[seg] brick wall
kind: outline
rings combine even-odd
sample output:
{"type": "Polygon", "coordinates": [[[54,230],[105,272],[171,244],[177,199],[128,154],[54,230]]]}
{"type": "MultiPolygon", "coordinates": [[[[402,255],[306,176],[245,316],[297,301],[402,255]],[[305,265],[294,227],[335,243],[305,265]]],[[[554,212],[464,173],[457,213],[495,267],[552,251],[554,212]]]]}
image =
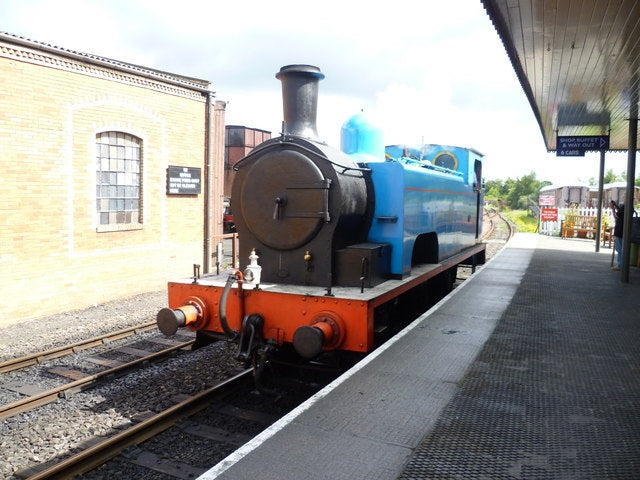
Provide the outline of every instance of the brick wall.
{"type": "MultiPolygon", "coordinates": [[[[200,196],[172,196],[166,194],[166,171],[168,164],[201,168],[204,181],[206,97],[202,93],[141,79],[108,71],[103,67],[85,67],[79,62],[46,62],[46,58],[35,62],[22,52],[3,49],[0,55],[0,280],[3,300],[0,304],[0,326],[67,310],[80,308],[131,295],[166,288],[167,278],[192,275],[192,264],[203,261],[204,184],[200,196]],[[142,229],[127,231],[97,232],[96,201],[96,133],[114,130],[131,134],[142,139],[142,229]]],[[[218,173],[214,178],[220,185],[213,189],[212,211],[221,211],[222,179],[218,173]]],[[[219,219],[213,226],[213,234],[221,232],[219,219]]],[[[218,132],[212,138],[223,138],[218,132]]]]}

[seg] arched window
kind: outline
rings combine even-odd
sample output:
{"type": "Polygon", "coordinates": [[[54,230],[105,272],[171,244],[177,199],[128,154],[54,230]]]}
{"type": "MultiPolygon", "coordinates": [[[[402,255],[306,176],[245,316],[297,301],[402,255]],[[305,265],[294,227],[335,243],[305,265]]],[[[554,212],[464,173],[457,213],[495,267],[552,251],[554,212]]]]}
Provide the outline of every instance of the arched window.
{"type": "Polygon", "coordinates": [[[141,227],[142,220],[141,201],[141,173],[142,169],[141,156],[141,139],[123,132],[110,131],[96,134],[96,148],[97,152],[96,171],[96,192],[97,226],[98,231],[124,230],[137,228],[141,227]]]}

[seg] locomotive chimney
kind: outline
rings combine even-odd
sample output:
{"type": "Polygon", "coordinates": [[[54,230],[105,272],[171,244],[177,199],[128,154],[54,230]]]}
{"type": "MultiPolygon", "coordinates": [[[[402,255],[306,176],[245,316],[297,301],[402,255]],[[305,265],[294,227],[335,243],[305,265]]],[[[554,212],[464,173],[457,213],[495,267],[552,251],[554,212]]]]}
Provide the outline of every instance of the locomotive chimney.
{"type": "Polygon", "coordinates": [[[290,65],[282,67],[275,77],[282,82],[283,107],[284,121],[283,134],[292,135],[318,140],[316,122],[317,110],[318,88],[319,81],[324,77],[319,68],[311,65],[290,65]]]}

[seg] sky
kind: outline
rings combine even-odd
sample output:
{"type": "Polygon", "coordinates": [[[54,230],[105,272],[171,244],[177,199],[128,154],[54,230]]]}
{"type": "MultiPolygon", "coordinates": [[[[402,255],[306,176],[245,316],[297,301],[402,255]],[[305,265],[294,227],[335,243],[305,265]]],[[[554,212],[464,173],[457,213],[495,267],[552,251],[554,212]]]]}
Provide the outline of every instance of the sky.
{"type": "MultiPolygon", "coordinates": [[[[284,64],[310,64],[319,67],[326,77],[319,84],[317,129],[320,139],[339,149],[340,126],[352,115],[362,111],[383,131],[385,144],[408,144],[435,143],[473,148],[485,155],[484,176],[486,180],[516,179],[534,172],[537,179],[560,185],[585,183],[599,175],[599,153],[589,153],[584,157],[559,157],[547,152],[539,127],[502,44],[480,0],[398,0],[384,2],[379,0],[325,0],[321,2],[244,0],[240,1],[190,0],[0,0],[0,31],[65,48],[212,82],[217,100],[226,101],[226,124],[269,130],[276,137],[281,130],[282,118],[281,84],[274,76],[284,64]]],[[[626,170],[626,154],[607,154],[605,169],[620,173],[626,170]]]]}

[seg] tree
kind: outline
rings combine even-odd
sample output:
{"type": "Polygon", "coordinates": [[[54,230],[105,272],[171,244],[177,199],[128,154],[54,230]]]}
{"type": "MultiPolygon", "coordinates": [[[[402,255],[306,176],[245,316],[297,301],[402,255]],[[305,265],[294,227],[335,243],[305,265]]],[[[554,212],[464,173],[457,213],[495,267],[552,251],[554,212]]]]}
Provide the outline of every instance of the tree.
{"type": "Polygon", "coordinates": [[[506,197],[508,193],[502,180],[489,180],[485,182],[485,198],[490,199],[498,199],[506,197]]]}
{"type": "Polygon", "coordinates": [[[551,182],[537,180],[535,172],[529,174],[517,179],[508,178],[504,181],[500,180],[490,180],[485,182],[485,199],[492,200],[502,199],[509,208],[516,209],[527,209],[531,202],[536,203],[540,188],[551,184],[551,182]]]}
{"type": "MultiPolygon", "coordinates": [[[[603,177],[603,184],[614,183],[614,182],[623,181],[626,177],[625,171],[620,174],[615,174],[613,169],[608,169],[605,173],[603,177]]],[[[595,177],[591,177],[588,182],[590,186],[598,186],[598,179],[595,177]]]]}
{"type": "Polygon", "coordinates": [[[605,173],[603,182],[604,184],[611,183],[624,180],[626,178],[626,174],[616,175],[612,169],[610,169],[605,173]]]}
{"type": "Polygon", "coordinates": [[[507,196],[507,205],[514,209],[524,209],[528,208],[529,200],[534,199],[537,204],[537,197],[540,189],[545,186],[550,184],[550,182],[537,180],[535,172],[532,172],[527,175],[515,180],[508,179],[506,183],[509,183],[509,192],[507,196]]]}

